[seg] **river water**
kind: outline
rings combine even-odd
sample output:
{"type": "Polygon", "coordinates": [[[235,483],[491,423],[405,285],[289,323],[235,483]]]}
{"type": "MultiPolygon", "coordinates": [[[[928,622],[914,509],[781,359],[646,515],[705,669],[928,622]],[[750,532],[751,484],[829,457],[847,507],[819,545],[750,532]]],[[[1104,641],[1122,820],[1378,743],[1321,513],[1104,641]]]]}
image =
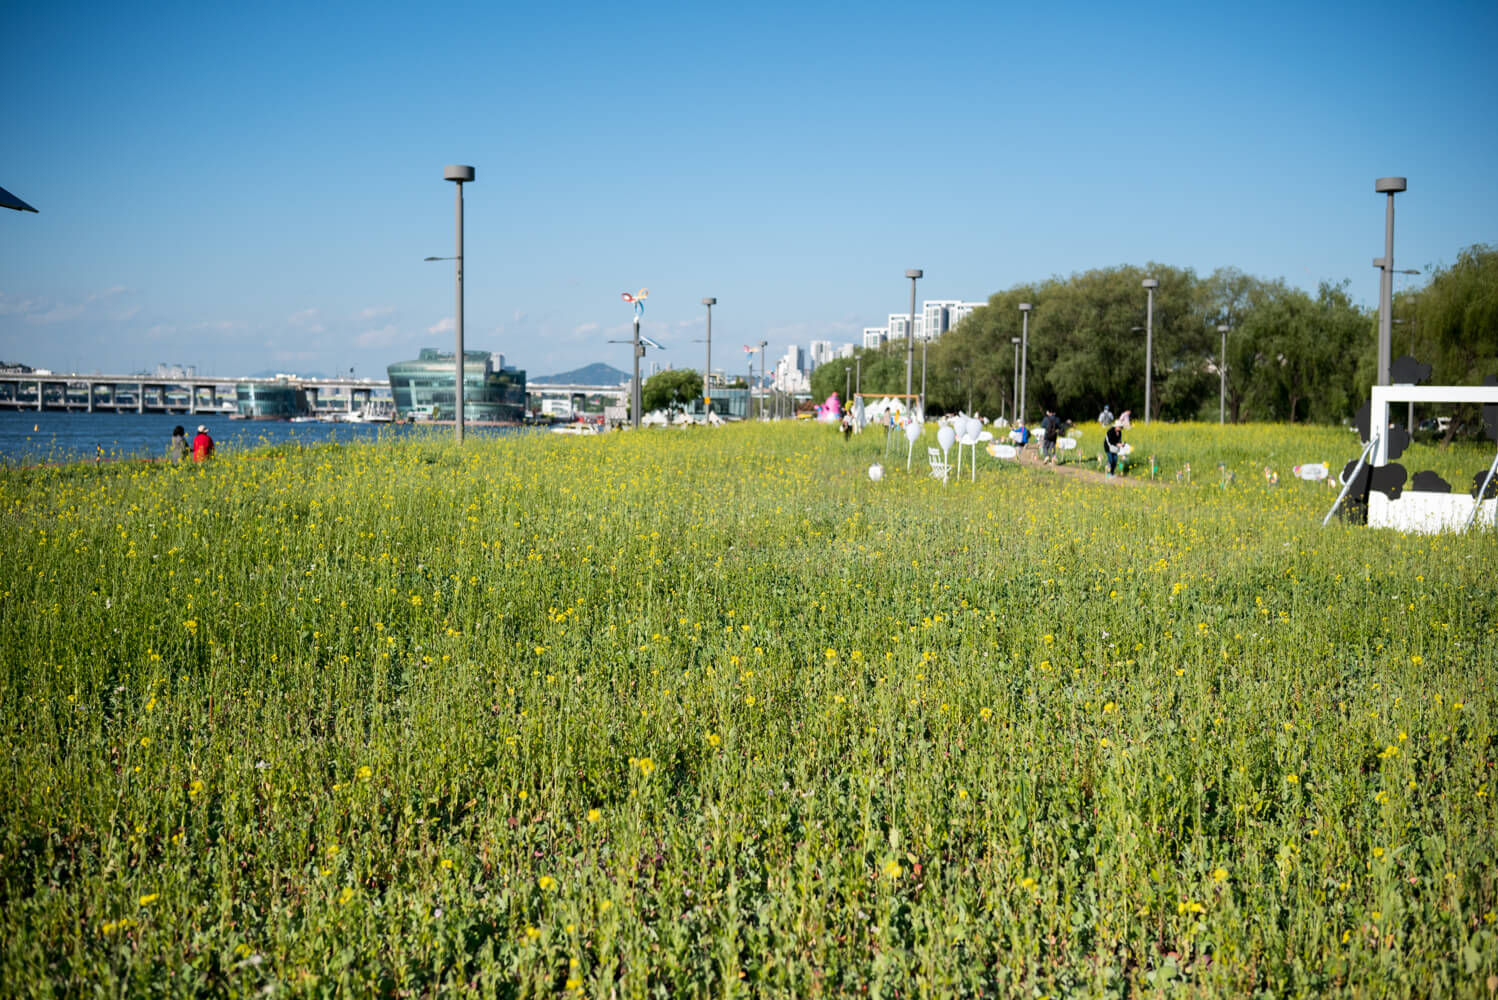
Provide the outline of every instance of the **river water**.
{"type": "MultiPolygon", "coordinates": [[[[190,441],[201,422],[215,440],[217,454],[292,441],[307,444],[327,442],[353,442],[403,437],[413,434],[452,434],[451,428],[389,424],[293,423],[286,421],[240,421],[218,416],[171,414],[95,413],[56,411],[0,411],[0,464],[13,466],[105,458],[165,458],[174,426],[183,425],[190,441]]],[[[504,433],[512,429],[465,426],[465,435],[504,433]]]]}

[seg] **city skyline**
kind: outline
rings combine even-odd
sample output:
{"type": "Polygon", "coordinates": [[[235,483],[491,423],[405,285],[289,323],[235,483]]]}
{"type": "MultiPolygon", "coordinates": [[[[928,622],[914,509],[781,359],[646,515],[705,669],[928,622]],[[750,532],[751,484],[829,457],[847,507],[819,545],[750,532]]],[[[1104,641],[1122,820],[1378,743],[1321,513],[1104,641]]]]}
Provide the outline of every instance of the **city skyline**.
{"type": "Polygon", "coordinates": [[[626,289],[651,288],[642,330],[667,348],[651,361],[700,368],[704,296],[713,296],[714,369],[744,363],[737,344],[851,343],[908,311],[907,268],[921,267],[920,300],[974,302],[1004,288],[1099,267],[1157,262],[1207,273],[1224,266],[1308,288],[1345,281],[1357,302],[1375,304],[1384,212],[1375,177],[1408,176],[1410,189],[1397,197],[1396,267],[1448,265],[1465,245],[1498,241],[1498,139],[1486,125],[1498,119],[1498,11],[1474,5],[1305,9],[1287,4],[1238,11],[1166,6],[1146,17],[1094,3],[1031,11],[942,2],[914,18],[919,37],[960,38],[937,71],[890,75],[869,54],[910,46],[909,18],[890,5],[846,11],[772,3],[749,11],[697,11],[688,19],[671,7],[469,10],[442,19],[396,3],[346,12],[275,5],[262,8],[23,8],[11,14],[18,45],[0,73],[17,100],[0,161],[0,182],[40,213],[0,212],[0,359],[59,370],[137,371],[168,361],[223,375],[269,370],[376,373],[426,347],[452,349],[452,266],[421,261],[453,253],[452,191],[442,166],[471,162],[478,175],[466,188],[466,341],[536,375],[601,362],[628,369],[626,289]]]}

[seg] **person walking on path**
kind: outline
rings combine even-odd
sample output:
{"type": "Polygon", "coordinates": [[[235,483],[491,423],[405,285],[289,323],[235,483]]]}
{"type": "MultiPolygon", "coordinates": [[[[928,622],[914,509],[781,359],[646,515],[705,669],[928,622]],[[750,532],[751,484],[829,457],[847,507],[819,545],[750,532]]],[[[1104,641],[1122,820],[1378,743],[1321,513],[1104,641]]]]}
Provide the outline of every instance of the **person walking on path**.
{"type": "Polygon", "coordinates": [[[1115,418],[1109,406],[1105,403],[1103,409],[1097,419],[1098,423],[1106,428],[1113,423],[1115,418]]]}
{"type": "Polygon", "coordinates": [[[1117,466],[1123,443],[1122,428],[1119,422],[1114,422],[1105,433],[1105,446],[1107,454],[1107,475],[1111,477],[1117,474],[1117,466]]]}
{"type": "Polygon", "coordinates": [[[1056,444],[1061,428],[1061,422],[1053,410],[1048,409],[1041,425],[1043,434],[1042,445],[1042,460],[1055,465],[1056,449],[1056,444]]]}
{"type": "Polygon", "coordinates": [[[173,430],[168,451],[169,460],[174,464],[180,463],[188,454],[188,444],[185,434],[185,428],[178,424],[173,430]]]}
{"type": "Polygon", "coordinates": [[[214,443],[205,425],[198,425],[197,433],[192,442],[192,457],[195,462],[203,462],[211,458],[214,450],[214,443]]]}

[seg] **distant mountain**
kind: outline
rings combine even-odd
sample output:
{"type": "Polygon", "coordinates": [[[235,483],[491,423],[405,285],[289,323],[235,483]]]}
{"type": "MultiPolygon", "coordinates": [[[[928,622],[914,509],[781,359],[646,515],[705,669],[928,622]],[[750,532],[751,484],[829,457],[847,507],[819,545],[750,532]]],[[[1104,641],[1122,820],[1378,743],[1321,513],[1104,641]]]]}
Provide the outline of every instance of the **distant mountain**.
{"type": "Polygon", "coordinates": [[[619,384],[629,379],[630,374],[603,363],[594,363],[585,367],[571,371],[553,375],[528,377],[528,382],[533,385],[556,384],[606,385],[610,386],[619,384]]]}

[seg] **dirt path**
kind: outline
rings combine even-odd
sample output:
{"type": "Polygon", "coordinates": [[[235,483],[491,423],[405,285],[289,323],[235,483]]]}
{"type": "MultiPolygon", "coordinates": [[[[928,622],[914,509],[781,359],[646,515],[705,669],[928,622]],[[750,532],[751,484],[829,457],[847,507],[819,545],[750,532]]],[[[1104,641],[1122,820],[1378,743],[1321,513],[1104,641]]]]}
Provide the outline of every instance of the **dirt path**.
{"type": "Polygon", "coordinates": [[[1078,480],[1110,486],[1137,487],[1160,485],[1160,483],[1136,476],[1117,475],[1110,477],[1092,468],[1089,461],[1074,457],[1066,464],[1046,464],[1041,461],[1038,440],[1019,452],[1019,463],[1029,467],[1046,469],[1058,475],[1078,480]]]}

